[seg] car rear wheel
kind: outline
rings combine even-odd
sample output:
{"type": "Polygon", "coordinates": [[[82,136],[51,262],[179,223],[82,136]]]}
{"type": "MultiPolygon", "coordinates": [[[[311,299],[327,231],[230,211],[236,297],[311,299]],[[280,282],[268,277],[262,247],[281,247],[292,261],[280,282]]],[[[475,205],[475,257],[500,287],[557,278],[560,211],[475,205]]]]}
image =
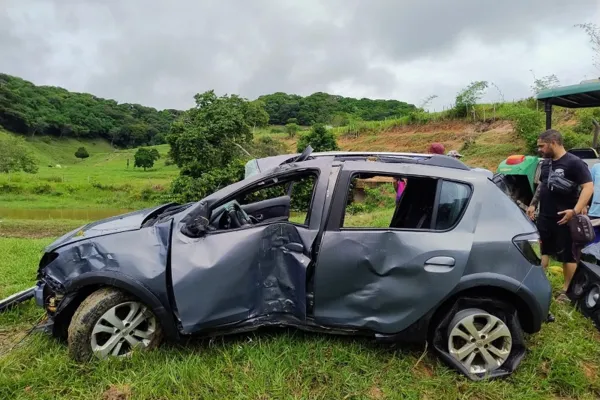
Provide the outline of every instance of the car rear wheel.
{"type": "Polygon", "coordinates": [[[501,318],[481,309],[469,308],[456,313],[449,324],[447,330],[447,342],[449,354],[471,374],[478,375],[488,375],[504,365],[511,354],[513,346],[513,333],[507,324],[501,318]]]}
{"type": "Polygon", "coordinates": [[[78,361],[86,361],[93,357],[104,358],[111,356],[128,356],[135,350],[151,349],[159,345],[162,339],[162,330],[156,317],[148,307],[131,296],[119,290],[112,288],[103,288],[93,293],[83,301],[73,316],[68,331],[68,345],[71,356],[78,361]]]}

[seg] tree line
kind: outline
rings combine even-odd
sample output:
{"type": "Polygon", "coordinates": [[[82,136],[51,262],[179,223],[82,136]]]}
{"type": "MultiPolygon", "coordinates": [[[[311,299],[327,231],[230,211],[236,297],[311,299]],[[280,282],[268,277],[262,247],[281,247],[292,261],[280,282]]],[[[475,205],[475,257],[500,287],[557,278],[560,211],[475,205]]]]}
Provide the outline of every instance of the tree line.
{"type": "Polygon", "coordinates": [[[20,78],[0,73],[0,125],[10,131],[28,136],[45,135],[57,137],[104,138],[117,147],[132,147],[165,143],[164,135],[168,132],[171,124],[183,111],[169,109],[160,111],[137,104],[119,103],[113,100],[100,98],[90,94],[71,92],[59,87],[47,86],[38,86],[20,78]]]}
{"type": "Polygon", "coordinates": [[[260,96],[258,100],[263,102],[269,117],[269,123],[273,125],[287,125],[291,120],[300,125],[310,126],[316,123],[330,124],[336,126],[345,125],[351,120],[355,119],[367,121],[377,121],[389,118],[396,118],[404,116],[415,110],[416,106],[397,100],[384,100],[363,98],[358,99],[318,92],[305,97],[281,92],[260,96]]]}
{"type": "MultiPolygon", "coordinates": [[[[126,148],[165,143],[165,137],[171,125],[184,112],[176,109],[159,110],[138,104],[120,103],[114,100],[100,98],[88,93],[71,92],[63,88],[51,86],[37,86],[30,82],[14,76],[0,73],[0,125],[10,131],[28,136],[45,135],[57,137],[104,138],[117,147],[126,148]]],[[[291,122],[310,127],[316,123],[343,125],[352,120],[380,120],[406,115],[415,109],[414,105],[395,100],[356,99],[319,92],[305,97],[280,92],[259,97],[256,101],[249,101],[249,107],[253,108],[255,119],[248,121],[252,128],[273,124],[285,125],[291,122]]]]}

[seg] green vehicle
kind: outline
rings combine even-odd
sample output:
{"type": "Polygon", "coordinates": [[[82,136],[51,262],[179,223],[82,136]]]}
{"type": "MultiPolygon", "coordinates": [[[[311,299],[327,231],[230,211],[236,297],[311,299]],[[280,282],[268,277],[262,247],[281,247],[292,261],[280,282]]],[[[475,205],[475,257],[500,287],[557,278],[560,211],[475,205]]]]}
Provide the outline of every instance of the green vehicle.
{"type": "MultiPolygon", "coordinates": [[[[530,203],[538,183],[542,158],[537,156],[527,155],[511,155],[500,163],[493,178],[494,182],[518,204],[524,211],[530,203]]],[[[546,117],[546,129],[550,129],[552,124],[552,112],[553,106],[557,106],[569,108],[581,108],[600,107],[600,79],[584,81],[579,84],[543,90],[537,94],[537,100],[544,102],[546,117]]],[[[598,143],[598,137],[600,133],[600,124],[594,120],[594,131],[592,147],[586,148],[576,148],[567,150],[584,160],[590,168],[600,161],[598,143]]]]}

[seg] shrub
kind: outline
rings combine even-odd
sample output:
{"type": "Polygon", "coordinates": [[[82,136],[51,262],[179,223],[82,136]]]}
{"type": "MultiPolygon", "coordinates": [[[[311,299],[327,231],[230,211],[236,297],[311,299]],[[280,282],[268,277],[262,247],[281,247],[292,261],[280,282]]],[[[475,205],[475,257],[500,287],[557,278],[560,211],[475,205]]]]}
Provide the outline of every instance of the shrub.
{"type": "Polygon", "coordinates": [[[50,182],[61,182],[63,181],[62,177],[58,176],[49,176],[45,177],[43,177],[40,179],[50,182]]]}
{"type": "Polygon", "coordinates": [[[323,124],[315,124],[308,134],[302,135],[297,144],[297,151],[301,152],[309,145],[312,147],[314,152],[334,151],[339,149],[335,136],[331,130],[327,130],[323,124]]]}
{"type": "Polygon", "coordinates": [[[288,135],[288,137],[292,138],[296,136],[296,134],[299,130],[299,126],[295,123],[288,123],[286,126],[286,131],[288,135]]]}
{"type": "Polygon", "coordinates": [[[40,195],[45,194],[49,194],[53,192],[53,189],[51,185],[47,183],[43,183],[45,184],[40,184],[36,185],[31,189],[32,193],[40,195]]]}
{"type": "Polygon", "coordinates": [[[537,141],[539,134],[543,131],[544,125],[544,114],[540,112],[524,107],[514,107],[507,112],[507,116],[513,121],[515,132],[526,141],[527,149],[530,153],[535,153],[537,149],[537,141]]]}
{"type": "MultiPolygon", "coordinates": [[[[596,108],[587,109],[579,110],[577,114],[577,123],[573,129],[575,133],[580,134],[589,134],[593,133],[594,129],[593,120],[600,122],[600,109],[596,108]]],[[[588,146],[592,144],[590,143],[588,146]]]]}
{"type": "Polygon", "coordinates": [[[24,140],[19,137],[8,135],[0,135],[0,157],[0,172],[6,173],[23,171],[27,173],[38,173],[38,163],[36,159],[28,148],[24,140]]]}
{"type": "Polygon", "coordinates": [[[21,186],[10,183],[0,183],[0,193],[7,194],[19,194],[23,191],[21,186]]]}
{"type": "Polygon", "coordinates": [[[80,159],[84,159],[89,157],[89,154],[85,147],[79,147],[75,153],[75,157],[79,158],[80,159]]]}

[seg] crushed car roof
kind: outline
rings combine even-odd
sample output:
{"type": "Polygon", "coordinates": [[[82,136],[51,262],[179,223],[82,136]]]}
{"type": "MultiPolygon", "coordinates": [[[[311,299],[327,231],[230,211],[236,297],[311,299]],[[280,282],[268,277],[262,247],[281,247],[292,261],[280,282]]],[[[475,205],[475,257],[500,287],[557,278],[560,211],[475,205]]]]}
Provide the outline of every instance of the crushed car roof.
{"type": "MultiPolygon", "coordinates": [[[[409,163],[467,170],[472,170],[461,161],[445,155],[399,152],[355,151],[332,151],[328,152],[322,152],[310,153],[309,159],[325,157],[332,157],[336,160],[340,161],[349,160],[354,160],[374,157],[375,161],[392,163],[396,162],[401,163],[409,163]]],[[[283,164],[294,162],[300,154],[294,153],[249,160],[246,164],[245,169],[245,178],[273,169],[283,164]]]]}

